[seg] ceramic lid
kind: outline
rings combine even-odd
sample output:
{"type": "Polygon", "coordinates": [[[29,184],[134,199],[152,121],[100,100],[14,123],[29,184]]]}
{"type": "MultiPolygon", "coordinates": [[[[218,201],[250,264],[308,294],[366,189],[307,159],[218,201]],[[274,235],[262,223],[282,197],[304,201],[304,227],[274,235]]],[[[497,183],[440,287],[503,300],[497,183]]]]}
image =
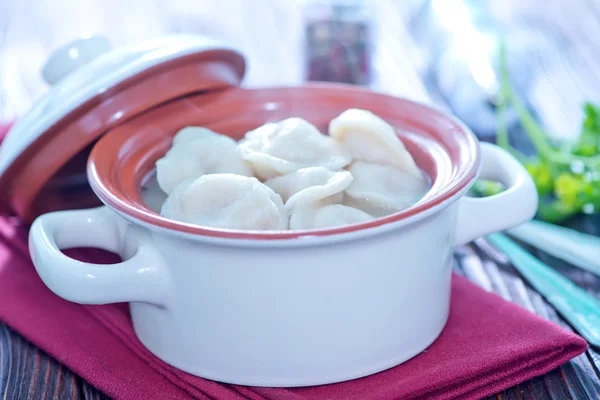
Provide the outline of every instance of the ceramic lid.
{"type": "MultiPolygon", "coordinates": [[[[11,129],[0,146],[0,208],[11,211],[27,220],[35,217],[35,212],[30,209],[37,196],[53,177],[83,150],[88,149],[100,136],[113,127],[151,108],[170,100],[194,93],[217,90],[240,85],[245,71],[245,63],[242,54],[229,46],[206,37],[190,35],[171,35],[121,47],[111,50],[109,42],[104,37],[96,36],[78,39],[55,51],[50,57],[42,71],[44,78],[52,87],[11,129]]],[[[85,173],[85,164],[81,163],[81,171],[70,171],[85,173]]]]}

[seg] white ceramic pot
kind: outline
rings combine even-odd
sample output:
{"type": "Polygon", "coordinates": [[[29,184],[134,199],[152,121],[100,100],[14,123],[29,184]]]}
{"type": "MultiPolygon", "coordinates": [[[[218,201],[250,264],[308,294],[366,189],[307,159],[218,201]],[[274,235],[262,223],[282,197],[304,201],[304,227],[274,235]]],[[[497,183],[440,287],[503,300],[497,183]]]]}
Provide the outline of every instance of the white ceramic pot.
{"type": "Polygon", "coordinates": [[[47,64],[45,76],[57,85],[14,126],[0,148],[0,208],[7,208],[27,222],[37,217],[30,230],[30,251],[36,268],[44,283],[56,294],[70,301],[86,304],[129,302],[135,331],[142,343],[163,361],[195,375],[230,383],[270,386],[301,386],[337,382],[371,374],[404,362],[427,348],[443,330],[449,311],[453,247],[482,235],[515,226],[533,217],[538,202],[535,187],[527,172],[512,156],[490,144],[479,145],[473,134],[461,123],[439,111],[414,102],[342,85],[312,85],[304,87],[246,90],[237,88],[246,69],[240,52],[202,37],[175,36],[110,51],[106,42],[96,39],[71,43],[47,64]],[[141,199],[140,186],[170,145],[173,134],[187,125],[204,126],[237,139],[263,123],[293,116],[303,118],[323,129],[331,119],[350,108],[370,109],[393,126],[418,164],[432,180],[431,190],[408,210],[360,224],[312,231],[250,232],[204,228],[166,219],[151,210],[141,199]],[[74,247],[97,247],[120,254],[124,262],[112,266],[88,264],[68,258],[60,250],[74,247]],[[83,205],[79,188],[72,189],[71,182],[79,182],[90,147],[96,140],[87,165],[87,178],[102,207],[75,211],[55,211],[83,205]],[[479,199],[464,197],[478,175],[502,181],[509,188],[501,194],[479,199]],[[90,45],[94,47],[78,60],[63,60],[69,49],[90,45]]]}
{"type": "Polygon", "coordinates": [[[338,235],[287,240],[251,240],[207,237],[174,231],[135,220],[107,207],[45,214],[31,228],[30,247],[35,266],[46,285],[59,296],[71,301],[87,304],[130,302],[135,332],[144,345],[159,358],[187,372],[214,380],[239,384],[266,386],[299,386],[331,383],[368,375],[397,365],[420,353],[436,339],[446,323],[449,309],[453,250],[456,243],[464,243],[483,234],[514,226],[531,218],[536,208],[536,191],[529,175],[515,159],[494,145],[482,144],[482,177],[499,179],[509,186],[507,192],[488,198],[468,198],[464,189],[437,206],[403,220],[338,235]],[[127,261],[110,267],[84,263],[65,256],[59,249],[83,246],[99,247],[119,254],[127,261]]]}

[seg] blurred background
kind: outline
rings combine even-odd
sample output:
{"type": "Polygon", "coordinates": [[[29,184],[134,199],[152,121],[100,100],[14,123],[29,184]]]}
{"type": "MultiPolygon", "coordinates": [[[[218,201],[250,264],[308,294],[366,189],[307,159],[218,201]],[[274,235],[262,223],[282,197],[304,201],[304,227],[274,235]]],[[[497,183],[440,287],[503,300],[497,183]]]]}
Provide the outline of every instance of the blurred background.
{"type": "Polygon", "coordinates": [[[9,121],[22,114],[47,88],[41,77],[40,71],[50,51],[84,34],[104,34],[116,46],[171,32],[189,32],[205,34],[224,40],[241,49],[248,56],[249,68],[245,83],[250,86],[266,86],[296,84],[304,79],[343,81],[371,86],[375,90],[393,92],[414,78],[412,67],[436,103],[448,107],[468,124],[482,137],[492,137],[495,132],[494,96],[498,89],[498,79],[496,70],[498,38],[504,37],[508,51],[508,61],[515,86],[549,132],[561,139],[577,133],[584,101],[600,100],[600,4],[592,0],[563,1],[559,0],[273,0],[170,1],[60,0],[1,0],[0,5],[0,121],[9,121]]]}

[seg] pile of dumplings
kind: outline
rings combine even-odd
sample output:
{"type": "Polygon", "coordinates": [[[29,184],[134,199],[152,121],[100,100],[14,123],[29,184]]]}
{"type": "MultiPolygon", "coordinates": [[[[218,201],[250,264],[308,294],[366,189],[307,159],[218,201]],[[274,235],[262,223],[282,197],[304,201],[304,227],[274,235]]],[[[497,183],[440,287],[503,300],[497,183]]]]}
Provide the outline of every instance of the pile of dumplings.
{"type": "Polygon", "coordinates": [[[156,164],[158,186],[168,195],[159,212],[166,218],[207,227],[241,230],[305,230],[347,225],[364,222],[408,208],[422,197],[428,189],[428,180],[417,166],[392,126],[371,112],[358,109],[349,109],[330,121],[328,135],[323,134],[314,126],[301,118],[289,118],[276,123],[268,123],[247,133],[240,142],[202,127],[186,127],[176,134],[171,148],[156,164]]]}

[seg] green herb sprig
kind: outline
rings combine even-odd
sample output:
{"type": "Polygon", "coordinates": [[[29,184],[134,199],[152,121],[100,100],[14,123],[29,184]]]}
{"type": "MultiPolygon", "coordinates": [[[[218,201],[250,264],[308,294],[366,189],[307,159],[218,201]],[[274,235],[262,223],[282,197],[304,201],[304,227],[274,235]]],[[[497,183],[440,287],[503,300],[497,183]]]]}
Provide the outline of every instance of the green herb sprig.
{"type": "MultiPolygon", "coordinates": [[[[579,137],[575,142],[560,146],[553,144],[544,130],[527,109],[519,97],[511,83],[506,62],[506,49],[501,43],[499,60],[500,88],[500,97],[497,112],[498,121],[497,130],[497,144],[508,151],[523,163],[535,182],[540,199],[537,215],[540,219],[557,224],[579,213],[592,214],[600,211],[600,107],[589,102],[584,105],[584,117],[579,137]],[[535,149],[536,155],[528,158],[510,145],[506,117],[507,107],[512,107],[518,116],[520,123],[535,149]]],[[[490,196],[504,189],[499,183],[481,180],[473,186],[472,193],[477,196],[490,196]]]]}

